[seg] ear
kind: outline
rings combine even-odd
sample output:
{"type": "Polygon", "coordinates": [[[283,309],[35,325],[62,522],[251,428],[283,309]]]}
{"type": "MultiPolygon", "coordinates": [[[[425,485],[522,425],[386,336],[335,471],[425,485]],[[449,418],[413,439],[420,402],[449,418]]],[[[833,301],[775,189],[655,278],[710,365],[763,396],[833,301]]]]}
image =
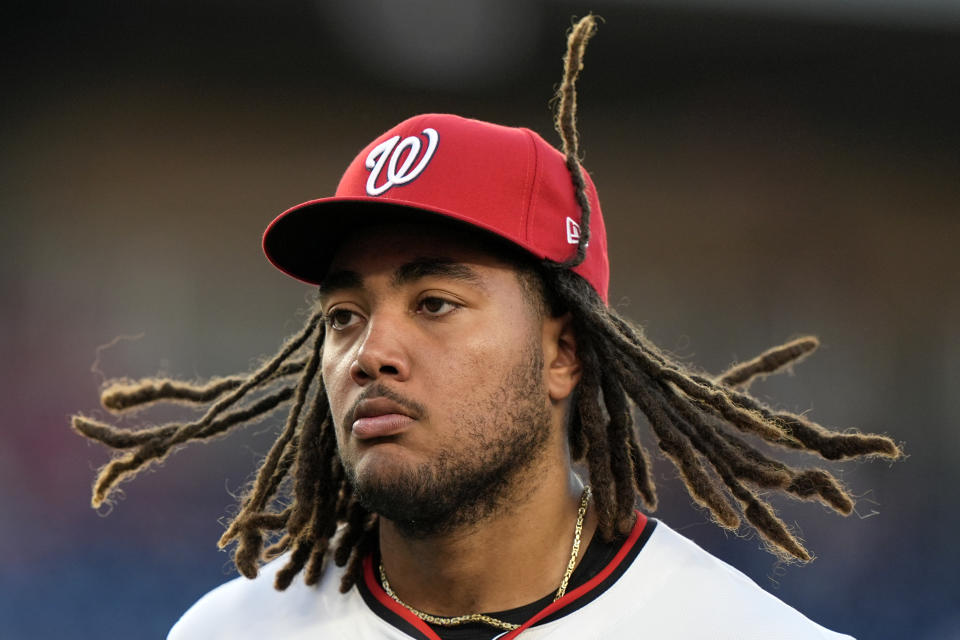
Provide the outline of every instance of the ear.
{"type": "Polygon", "coordinates": [[[581,377],[581,363],[577,354],[577,343],[571,315],[568,313],[555,318],[550,317],[544,318],[543,335],[544,375],[549,396],[552,403],[560,403],[571,395],[581,377]]]}

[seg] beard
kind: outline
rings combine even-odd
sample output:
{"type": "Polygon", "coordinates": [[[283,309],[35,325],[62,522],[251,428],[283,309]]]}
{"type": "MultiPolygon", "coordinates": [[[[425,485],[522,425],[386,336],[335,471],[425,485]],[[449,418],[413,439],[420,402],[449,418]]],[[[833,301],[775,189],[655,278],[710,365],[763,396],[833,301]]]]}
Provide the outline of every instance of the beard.
{"type": "Polygon", "coordinates": [[[359,502],[365,509],[393,522],[402,535],[414,538],[424,538],[470,528],[507,506],[516,488],[541,458],[551,434],[551,416],[542,377],[543,355],[538,343],[533,353],[528,352],[505,378],[500,387],[477,405],[464,408],[451,441],[461,446],[449,447],[433,460],[413,468],[398,469],[390,473],[357,475],[351,464],[345,470],[359,502]]]}

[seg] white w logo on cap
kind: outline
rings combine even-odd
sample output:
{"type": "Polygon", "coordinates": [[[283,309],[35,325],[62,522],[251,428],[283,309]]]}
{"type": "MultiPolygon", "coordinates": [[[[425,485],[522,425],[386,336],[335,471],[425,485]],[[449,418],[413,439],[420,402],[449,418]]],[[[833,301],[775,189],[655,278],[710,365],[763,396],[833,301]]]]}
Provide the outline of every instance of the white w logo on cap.
{"type": "Polygon", "coordinates": [[[399,135],[390,138],[373,148],[366,158],[365,167],[371,171],[366,184],[366,192],[371,196],[379,196],[394,186],[405,184],[413,180],[425,169],[436,149],[439,136],[434,128],[425,128],[421,133],[427,137],[427,146],[415,168],[413,165],[423,146],[419,137],[409,136],[400,141],[399,135]],[[386,179],[381,185],[377,185],[385,165],[386,167],[386,179]],[[401,164],[401,158],[409,148],[409,151],[401,164]]]}

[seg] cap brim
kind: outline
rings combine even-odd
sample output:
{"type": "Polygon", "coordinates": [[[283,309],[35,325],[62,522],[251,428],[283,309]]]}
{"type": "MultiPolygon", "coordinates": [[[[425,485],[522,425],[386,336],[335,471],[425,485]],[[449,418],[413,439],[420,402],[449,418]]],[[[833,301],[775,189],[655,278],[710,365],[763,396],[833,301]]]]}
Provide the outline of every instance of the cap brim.
{"type": "Polygon", "coordinates": [[[265,255],[276,268],[305,283],[320,285],[341,242],[352,232],[361,228],[387,222],[419,221],[432,218],[439,220],[444,219],[466,224],[488,232],[500,239],[505,239],[539,258],[546,257],[517,238],[506,238],[497,230],[456,212],[433,208],[424,208],[416,203],[373,197],[332,197],[305,202],[282,213],[273,220],[264,232],[262,244],[265,255]]]}

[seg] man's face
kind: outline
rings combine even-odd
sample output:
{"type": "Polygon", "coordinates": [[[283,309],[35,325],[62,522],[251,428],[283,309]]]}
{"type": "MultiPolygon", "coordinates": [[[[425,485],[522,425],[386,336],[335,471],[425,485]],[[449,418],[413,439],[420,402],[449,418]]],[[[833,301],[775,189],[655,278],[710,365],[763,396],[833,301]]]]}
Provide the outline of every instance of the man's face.
{"type": "Polygon", "coordinates": [[[468,237],[423,225],[382,226],[353,236],[340,249],[321,288],[321,303],[327,322],[321,369],[336,428],[340,456],[362,503],[412,535],[431,535],[475,522],[497,509],[519,478],[531,476],[550,440],[555,420],[545,382],[543,317],[513,268],[487,252],[471,247],[468,237]]]}

